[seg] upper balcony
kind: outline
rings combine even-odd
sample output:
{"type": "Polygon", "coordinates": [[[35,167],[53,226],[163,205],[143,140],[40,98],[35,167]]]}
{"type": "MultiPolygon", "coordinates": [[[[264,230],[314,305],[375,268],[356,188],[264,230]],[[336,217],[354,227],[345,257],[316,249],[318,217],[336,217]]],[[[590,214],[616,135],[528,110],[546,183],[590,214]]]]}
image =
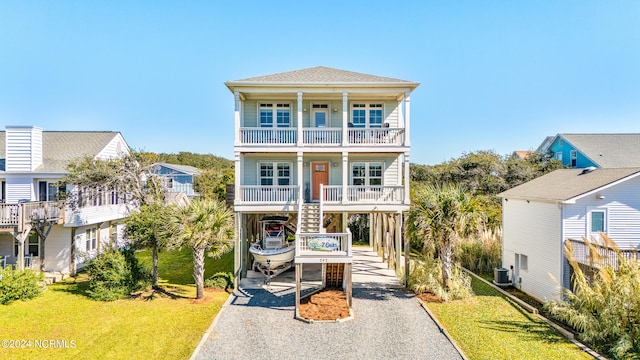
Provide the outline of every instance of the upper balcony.
{"type": "Polygon", "coordinates": [[[239,129],[239,140],[240,146],[250,146],[289,147],[294,146],[301,147],[310,146],[330,147],[351,146],[357,147],[386,146],[403,146],[405,142],[405,130],[402,128],[392,128],[388,127],[376,128],[353,128],[349,127],[345,136],[342,128],[303,128],[300,137],[297,128],[266,128],[244,127],[239,129]]]}
{"type": "Polygon", "coordinates": [[[45,222],[61,222],[64,218],[64,207],[63,202],[53,201],[45,201],[43,202],[27,202],[16,204],[0,204],[0,226],[3,230],[14,231],[16,228],[19,233],[26,225],[45,222]]]}

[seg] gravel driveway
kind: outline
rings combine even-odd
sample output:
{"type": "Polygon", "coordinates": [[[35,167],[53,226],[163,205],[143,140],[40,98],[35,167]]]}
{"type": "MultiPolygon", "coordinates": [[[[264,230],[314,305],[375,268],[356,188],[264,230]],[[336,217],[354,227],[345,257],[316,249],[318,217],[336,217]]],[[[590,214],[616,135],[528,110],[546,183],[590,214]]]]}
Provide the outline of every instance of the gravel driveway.
{"type": "Polygon", "coordinates": [[[256,282],[246,282],[230,296],[230,300],[221,311],[205,341],[196,349],[193,358],[198,359],[416,359],[461,359],[460,355],[419,304],[413,294],[403,289],[371,252],[365,248],[354,254],[353,281],[353,305],[354,319],[343,322],[319,323],[308,324],[294,319],[295,288],[290,283],[274,282],[271,287],[256,286],[256,282]]]}

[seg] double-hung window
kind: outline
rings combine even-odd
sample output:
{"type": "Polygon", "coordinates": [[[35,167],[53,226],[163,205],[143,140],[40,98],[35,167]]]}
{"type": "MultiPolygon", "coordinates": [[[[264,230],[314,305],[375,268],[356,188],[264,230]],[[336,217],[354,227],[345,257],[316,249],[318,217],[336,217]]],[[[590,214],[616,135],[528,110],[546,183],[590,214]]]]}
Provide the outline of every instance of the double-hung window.
{"type": "Polygon", "coordinates": [[[291,127],[291,105],[288,103],[259,103],[259,127],[291,127]],[[275,118],[275,124],[273,123],[275,118]]]}
{"type": "Polygon", "coordinates": [[[571,149],[570,154],[571,167],[576,167],[577,165],[577,152],[576,150],[572,150],[571,149]]]}
{"type": "Polygon", "coordinates": [[[85,249],[87,252],[92,251],[97,249],[97,228],[91,228],[86,230],[85,235],[85,249]]]}
{"type": "Polygon", "coordinates": [[[607,233],[606,225],[607,227],[606,220],[606,209],[593,209],[589,211],[588,221],[589,223],[588,225],[589,235],[597,237],[600,233],[607,233]]]}
{"type": "Polygon", "coordinates": [[[352,106],[352,123],[354,128],[381,128],[383,123],[383,104],[379,103],[353,103],[352,106]]]}
{"type": "Polygon", "coordinates": [[[351,166],[352,184],[354,185],[373,186],[377,186],[382,185],[382,163],[378,162],[361,162],[357,163],[353,163],[351,166]]]}
{"type": "Polygon", "coordinates": [[[259,166],[259,177],[260,185],[265,186],[273,186],[275,185],[282,186],[291,185],[291,163],[285,162],[261,162],[259,166]]]}

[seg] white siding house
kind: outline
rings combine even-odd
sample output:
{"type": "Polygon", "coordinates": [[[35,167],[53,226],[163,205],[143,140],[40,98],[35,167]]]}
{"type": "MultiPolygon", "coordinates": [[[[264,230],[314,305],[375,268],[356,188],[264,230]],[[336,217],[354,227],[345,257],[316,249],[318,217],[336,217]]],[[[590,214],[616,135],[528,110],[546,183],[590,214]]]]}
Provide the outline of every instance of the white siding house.
{"type": "Polygon", "coordinates": [[[570,288],[570,268],[564,254],[564,244],[567,239],[598,238],[599,233],[604,233],[614,240],[621,249],[640,252],[640,168],[616,168],[612,169],[564,169],[556,171],[501,193],[503,208],[503,247],[502,266],[511,270],[512,283],[525,292],[543,301],[562,298],[562,288],[570,288]]]}
{"type": "Polygon", "coordinates": [[[0,180],[2,184],[2,202],[0,206],[0,254],[8,264],[14,264],[19,267],[26,266],[43,271],[70,274],[83,267],[85,261],[96,254],[105,243],[121,241],[123,225],[121,221],[128,215],[129,208],[115,192],[107,191],[93,193],[90,199],[76,208],[67,207],[58,201],[59,181],[67,172],[66,166],[74,160],[86,156],[103,159],[114,158],[129,153],[129,148],[121,134],[117,132],[44,131],[40,128],[32,126],[6,126],[6,131],[0,132],[0,180]]]}
{"type": "Polygon", "coordinates": [[[261,235],[255,225],[260,218],[269,215],[280,215],[289,219],[288,229],[295,231],[296,245],[295,267],[305,262],[338,263],[345,264],[344,281],[350,281],[351,237],[347,228],[347,218],[354,214],[370,214],[373,246],[386,249],[394,267],[399,270],[401,239],[402,212],[409,209],[410,107],[410,94],[420,83],[323,67],[305,69],[226,82],[226,86],[234,96],[235,209],[238,238],[236,245],[235,278],[243,278],[252,267],[248,246],[261,235]],[[307,250],[307,243],[315,238],[326,237],[325,232],[340,240],[340,246],[336,251],[319,254],[307,250]]]}

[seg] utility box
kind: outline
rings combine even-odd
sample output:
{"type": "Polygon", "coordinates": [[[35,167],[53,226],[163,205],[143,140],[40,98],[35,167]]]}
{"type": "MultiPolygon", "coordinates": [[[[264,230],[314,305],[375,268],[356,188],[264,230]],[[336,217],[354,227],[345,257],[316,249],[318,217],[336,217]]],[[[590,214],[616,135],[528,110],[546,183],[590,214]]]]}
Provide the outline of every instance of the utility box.
{"type": "Polygon", "coordinates": [[[494,283],[497,285],[510,285],[509,276],[509,270],[505,268],[494,268],[494,283]]]}

